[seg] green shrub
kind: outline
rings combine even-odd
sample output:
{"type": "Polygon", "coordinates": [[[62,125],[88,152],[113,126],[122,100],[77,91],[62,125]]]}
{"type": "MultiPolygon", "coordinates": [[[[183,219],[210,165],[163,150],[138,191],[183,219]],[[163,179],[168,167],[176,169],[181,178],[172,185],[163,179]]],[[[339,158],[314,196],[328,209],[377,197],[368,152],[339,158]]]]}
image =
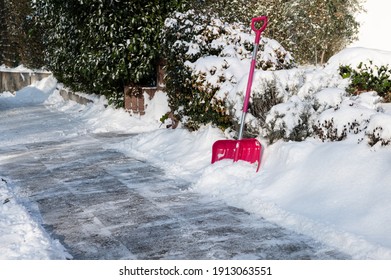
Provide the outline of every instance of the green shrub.
{"type": "Polygon", "coordinates": [[[359,94],[363,92],[371,91],[375,91],[383,98],[385,102],[391,102],[391,70],[388,65],[376,66],[371,60],[368,65],[361,62],[357,67],[357,69],[354,69],[350,66],[346,65],[340,66],[339,70],[340,74],[343,78],[350,78],[350,83],[347,89],[348,92],[355,95],[359,94]]]}
{"type": "Polygon", "coordinates": [[[160,54],[159,36],[164,20],[168,14],[177,8],[180,1],[172,0],[157,1],[82,0],[52,1],[48,0],[34,0],[33,5],[37,19],[43,32],[43,36],[46,52],[46,62],[48,67],[59,80],[75,90],[104,94],[117,103],[121,102],[123,87],[129,84],[147,85],[154,82],[155,63],[160,54]]]}

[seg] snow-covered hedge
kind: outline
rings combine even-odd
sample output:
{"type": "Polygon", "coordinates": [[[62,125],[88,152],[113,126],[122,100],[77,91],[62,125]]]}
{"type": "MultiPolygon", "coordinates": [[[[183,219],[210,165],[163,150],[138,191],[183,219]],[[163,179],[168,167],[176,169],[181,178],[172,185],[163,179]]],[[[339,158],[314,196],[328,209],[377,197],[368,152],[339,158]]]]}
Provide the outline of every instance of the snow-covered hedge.
{"type": "Polygon", "coordinates": [[[316,129],[317,117],[325,110],[336,107],[344,92],[343,88],[345,84],[343,80],[335,73],[327,71],[321,68],[305,67],[307,68],[297,68],[289,70],[275,71],[271,74],[259,71],[256,76],[254,88],[253,99],[260,95],[264,98],[271,94],[265,88],[265,79],[274,84],[278,99],[276,103],[271,106],[269,110],[265,111],[263,116],[259,116],[248,124],[248,129],[256,132],[258,128],[258,135],[267,139],[270,144],[280,139],[296,141],[301,141],[313,135],[318,130],[316,129]]]}
{"type": "MultiPolygon", "coordinates": [[[[223,22],[215,15],[210,13],[202,15],[191,10],[185,13],[177,13],[165,21],[164,39],[165,53],[167,60],[166,72],[167,70],[166,85],[171,108],[177,117],[189,128],[196,129],[199,125],[211,122],[223,128],[232,126],[234,119],[234,105],[230,103],[228,95],[229,90],[242,81],[244,66],[248,72],[253,46],[254,35],[249,27],[238,23],[230,24],[223,22]]],[[[262,38],[258,55],[256,69],[275,70],[291,68],[294,64],[293,58],[279,43],[272,39],[262,38]]]]}
{"type": "MultiPolygon", "coordinates": [[[[340,74],[340,63],[331,60],[328,65],[320,67],[300,67],[288,69],[280,69],[279,64],[275,62],[271,72],[259,69],[255,72],[253,88],[250,103],[250,108],[246,120],[246,130],[247,136],[261,137],[272,143],[280,139],[288,141],[301,141],[310,137],[319,139],[323,141],[340,141],[345,139],[359,143],[364,142],[370,145],[391,145],[391,135],[390,114],[391,108],[376,91],[364,91],[358,95],[352,94],[347,90],[352,81],[340,74]]],[[[189,81],[193,88],[192,94],[196,93],[189,102],[189,109],[197,99],[209,94],[210,101],[204,99],[202,104],[208,109],[211,103],[216,111],[220,110],[222,116],[228,116],[231,123],[236,124],[240,119],[244,93],[246,88],[249,64],[249,58],[240,56],[245,52],[240,53],[233,51],[227,56],[228,50],[233,50],[237,47],[233,42],[223,46],[218,54],[203,56],[192,62],[188,60],[184,62],[190,75],[189,81]]],[[[235,137],[237,129],[226,130],[228,137],[235,137]]],[[[344,56],[352,56],[363,50],[352,50],[344,56]]],[[[268,39],[262,39],[266,42],[272,42],[275,47],[275,41],[268,39]]],[[[273,56],[269,55],[268,61],[273,61],[273,56]]],[[[187,122],[196,119],[188,117],[187,122]]],[[[205,123],[213,120],[205,118],[205,123]]],[[[189,112],[184,110],[184,105],[181,112],[189,112]]],[[[187,55],[196,53],[192,52],[187,55]]]]}
{"type": "MultiPolygon", "coordinates": [[[[326,68],[311,69],[307,68],[282,71],[275,71],[273,75],[279,92],[283,92],[280,103],[273,106],[266,114],[265,123],[258,118],[256,122],[250,120],[248,126],[255,130],[258,126],[260,130],[259,136],[266,138],[271,143],[280,139],[296,141],[302,141],[309,137],[314,137],[324,141],[340,141],[348,139],[359,143],[363,141],[371,146],[379,144],[384,145],[391,145],[391,134],[390,103],[384,103],[384,98],[374,91],[365,91],[357,95],[348,91],[350,81],[340,76],[336,70],[326,66],[326,68]],[[289,84],[294,87],[288,89],[289,84]]],[[[265,73],[258,73],[258,79],[265,73]]]]}
{"type": "MultiPolygon", "coordinates": [[[[265,137],[270,144],[280,139],[295,141],[302,141],[309,137],[317,138],[323,141],[338,141],[349,139],[359,143],[363,141],[372,146],[376,144],[387,145],[391,144],[390,107],[388,103],[383,103],[384,99],[375,91],[363,92],[359,95],[353,95],[346,90],[349,84],[348,80],[344,79],[331,69],[327,68],[312,69],[307,68],[273,72],[273,75],[278,92],[283,92],[280,98],[281,102],[275,105],[268,111],[264,123],[260,117],[248,121],[248,127],[254,131],[258,128],[259,132],[258,136],[265,137]]],[[[260,72],[257,76],[258,80],[265,74],[260,72]]]]}

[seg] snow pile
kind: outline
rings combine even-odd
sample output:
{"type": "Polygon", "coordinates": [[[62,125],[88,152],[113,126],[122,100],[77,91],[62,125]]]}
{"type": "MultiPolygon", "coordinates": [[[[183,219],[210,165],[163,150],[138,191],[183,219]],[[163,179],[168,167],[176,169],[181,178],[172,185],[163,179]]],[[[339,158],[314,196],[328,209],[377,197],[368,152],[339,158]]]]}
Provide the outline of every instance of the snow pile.
{"type": "Polygon", "coordinates": [[[25,208],[19,204],[17,198],[13,197],[12,193],[9,189],[7,180],[1,177],[0,186],[0,259],[4,260],[19,259],[26,259],[30,260],[35,259],[39,260],[46,259],[64,259],[70,256],[65,253],[65,250],[59,242],[51,240],[44,230],[31,217],[25,208]]]}
{"type": "Polygon", "coordinates": [[[138,114],[130,117],[128,112],[123,109],[115,109],[111,106],[108,106],[108,100],[103,96],[88,95],[88,98],[94,102],[86,105],[81,105],[73,101],[66,101],[61,97],[59,89],[63,86],[61,84],[45,102],[47,106],[53,109],[70,113],[82,122],[87,122],[88,126],[87,131],[96,133],[112,131],[125,131],[130,130],[134,133],[140,133],[155,130],[161,127],[160,118],[169,111],[166,93],[162,92],[157,92],[154,99],[152,101],[145,95],[146,116],[141,118],[138,114]]]}
{"type": "Polygon", "coordinates": [[[359,47],[355,47],[353,48],[347,48],[330,58],[327,64],[326,68],[332,70],[337,70],[340,65],[350,65],[354,68],[358,66],[361,62],[367,64],[371,61],[375,65],[379,66],[384,65],[391,65],[391,51],[384,51],[380,50],[363,48],[359,47]]]}
{"type": "MultiPolygon", "coordinates": [[[[14,107],[21,106],[28,106],[36,104],[40,104],[44,102],[48,97],[52,91],[57,87],[57,80],[52,76],[41,81],[36,82],[34,85],[26,87],[17,92],[15,95],[9,92],[2,93],[0,96],[0,101],[2,97],[3,98],[7,98],[7,103],[11,105],[11,103],[14,107]],[[17,94],[17,98],[12,98],[16,96],[17,94]]],[[[2,106],[0,102],[0,110],[2,106]]]]}
{"type": "Polygon", "coordinates": [[[179,176],[189,181],[193,181],[200,176],[204,168],[209,165],[211,156],[211,148],[214,142],[224,137],[223,133],[219,130],[210,126],[205,126],[194,132],[190,132],[185,129],[165,130],[160,130],[148,133],[140,134],[121,144],[116,146],[115,148],[125,153],[130,154],[141,159],[149,161],[165,169],[167,174],[175,177],[179,176]]]}

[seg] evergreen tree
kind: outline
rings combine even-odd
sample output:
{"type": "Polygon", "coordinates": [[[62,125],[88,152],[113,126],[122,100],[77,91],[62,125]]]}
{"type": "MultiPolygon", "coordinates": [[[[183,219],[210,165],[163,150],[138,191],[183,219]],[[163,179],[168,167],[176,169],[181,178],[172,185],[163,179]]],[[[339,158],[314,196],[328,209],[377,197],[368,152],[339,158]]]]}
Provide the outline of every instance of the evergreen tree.
{"type": "Polygon", "coordinates": [[[240,22],[248,25],[252,17],[266,15],[270,18],[268,27],[265,31],[265,36],[272,38],[280,42],[287,50],[291,51],[297,61],[303,63],[324,63],[331,56],[342,49],[355,40],[358,32],[359,24],[355,18],[356,13],[362,10],[361,4],[362,0],[247,0],[188,0],[186,3],[186,9],[192,8],[201,13],[208,13],[211,11],[218,13],[220,17],[229,22],[240,22]]]}
{"type": "Polygon", "coordinates": [[[6,30],[5,19],[5,15],[6,13],[4,0],[0,0],[0,64],[4,64],[5,58],[4,54],[6,47],[6,40],[5,40],[7,36],[6,30]]]}
{"type": "Polygon", "coordinates": [[[355,40],[358,32],[359,24],[355,18],[356,13],[362,10],[361,0],[261,0],[261,10],[265,11],[270,19],[270,23],[265,35],[277,40],[285,47],[292,52],[297,61],[303,63],[324,63],[334,54],[342,49],[355,40]]]}
{"type": "Polygon", "coordinates": [[[250,22],[251,18],[261,15],[257,14],[259,6],[259,0],[187,0],[185,4],[183,9],[186,10],[192,9],[199,13],[207,14],[211,13],[215,13],[223,20],[231,23],[238,22],[244,23],[246,24],[250,22]]]}
{"type": "Polygon", "coordinates": [[[0,3],[0,12],[1,36],[0,43],[1,61],[9,66],[18,66],[20,63],[33,68],[39,68],[43,66],[43,61],[42,48],[40,34],[35,28],[33,20],[32,12],[29,0],[2,0],[0,3]]]}

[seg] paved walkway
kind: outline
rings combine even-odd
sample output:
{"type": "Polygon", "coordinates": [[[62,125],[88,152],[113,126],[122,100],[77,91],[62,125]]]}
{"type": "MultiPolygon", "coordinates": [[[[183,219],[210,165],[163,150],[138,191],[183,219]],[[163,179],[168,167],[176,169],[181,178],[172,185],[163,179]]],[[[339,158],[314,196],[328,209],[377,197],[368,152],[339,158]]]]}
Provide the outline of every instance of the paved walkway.
{"type": "MultiPolygon", "coordinates": [[[[209,197],[193,192],[186,181],[168,178],[161,169],[107,148],[109,144],[123,141],[133,135],[108,134],[85,134],[58,140],[51,138],[38,141],[20,141],[16,144],[0,148],[0,174],[11,179],[17,187],[16,193],[24,201],[34,215],[40,215],[44,227],[53,238],[60,240],[74,259],[346,259],[350,257],[323,245],[308,237],[292,232],[237,208],[231,207],[218,199],[209,197]]],[[[40,125],[46,123],[47,129],[58,130],[60,124],[68,118],[61,114],[48,111],[44,106],[36,106],[28,110],[23,121],[29,123],[29,129],[17,131],[21,137],[28,139],[35,126],[38,131],[40,125]]],[[[8,124],[12,123],[13,114],[7,112],[8,124]]],[[[24,117],[17,115],[15,121],[21,122],[24,117]]],[[[0,126],[0,131],[5,132],[5,128],[0,126]]]]}

